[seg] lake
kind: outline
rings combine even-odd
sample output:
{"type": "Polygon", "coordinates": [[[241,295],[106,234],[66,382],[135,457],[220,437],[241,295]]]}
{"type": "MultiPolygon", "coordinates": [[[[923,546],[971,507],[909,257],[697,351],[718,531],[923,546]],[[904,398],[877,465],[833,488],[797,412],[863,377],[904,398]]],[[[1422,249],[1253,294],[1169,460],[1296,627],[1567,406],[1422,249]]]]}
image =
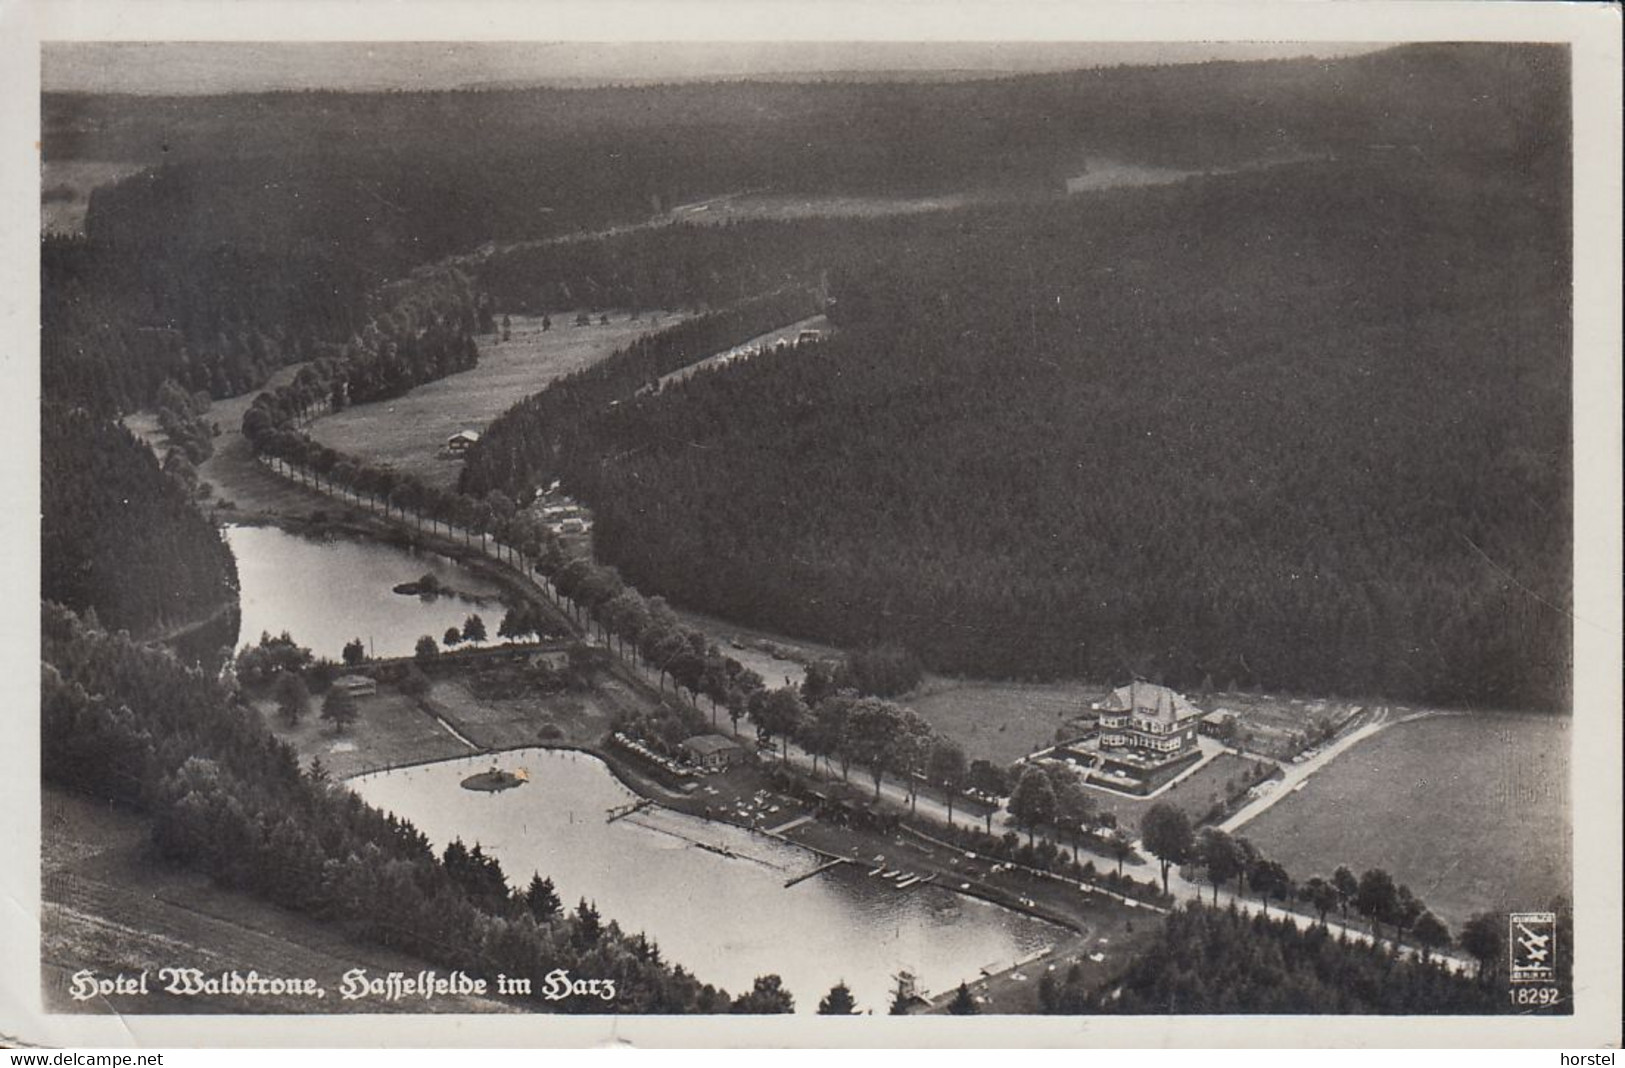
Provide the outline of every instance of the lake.
{"type": "Polygon", "coordinates": [[[737,996],[759,975],[777,973],[794,996],[798,1012],[811,1012],[833,984],[845,980],[862,1011],[886,1013],[896,972],[906,969],[933,995],[978,977],[982,967],[1003,968],[1054,943],[1062,932],[1047,923],[933,886],[899,889],[866,874],[871,865],[844,865],[785,889],[785,881],[818,867],[822,860],[807,850],[750,831],[655,807],[608,824],[608,811],[638,799],[596,757],[571,751],[528,749],[371,774],[348,782],[365,801],[412,821],[440,850],[456,837],[499,858],[512,884],[527,885],[535,871],[551,878],[569,908],[585,897],[628,932],[643,931],[659,944],[666,959],[737,996]],[[496,794],[465,790],[461,780],[493,766],[512,771],[525,769],[529,782],[496,794]]]}
{"type": "Polygon", "coordinates": [[[450,626],[460,627],[469,614],[480,613],[493,640],[504,609],[499,600],[500,587],[445,556],[339,537],[304,537],[273,527],[233,526],[224,530],[239,572],[241,619],[238,643],[257,642],[263,631],[275,635],[285,630],[319,656],[339,660],[345,643],[359,636],[373,657],[410,656],[419,637],[428,633],[438,640],[450,626]],[[426,573],[435,575],[442,585],[481,599],[483,604],[454,595],[429,599],[393,593],[395,585],[413,581],[426,573]]]}

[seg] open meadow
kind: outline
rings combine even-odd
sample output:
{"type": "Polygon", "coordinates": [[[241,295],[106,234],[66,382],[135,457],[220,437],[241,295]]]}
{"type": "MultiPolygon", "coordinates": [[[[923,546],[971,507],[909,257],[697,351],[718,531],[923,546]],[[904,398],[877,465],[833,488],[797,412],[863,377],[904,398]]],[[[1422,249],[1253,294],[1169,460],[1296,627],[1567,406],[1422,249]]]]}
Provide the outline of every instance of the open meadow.
{"type": "Polygon", "coordinates": [[[986,759],[996,764],[1007,764],[1056,741],[1056,734],[1108,692],[1104,686],[1076,681],[1030,683],[963,680],[929,676],[920,687],[900,700],[927,720],[936,730],[960,743],[971,759],[986,759]]]}
{"type": "Polygon", "coordinates": [[[1571,863],[1569,772],[1570,720],[1564,716],[1483,714],[1441,715],[1394,725],[1344,754],[1245,827],[1243,833],[1300,880],[1345,864],[1355,871],[1381,866],[1415,891],[1453,929],[1477,911],[1489,909],[1544,909],[1554,896],[1569,892],[1571,863]]]}
{"type": "Polygon", "coordinates": [[[540,317],[513,317],[510,341],[497,342],[493,336],[479,339],[480,359],[476,367],[417,387],[401,397],[353,407],[318,419],[309,429],[312,437],[330,448],[413,475],[444,490],[455,486],[461,462],[442,453],[447,439],[461,429],[481,431],[505,410],[559,378],[598,362],[650,331],[679,322],[683,315],[666,313],[630,321],[624,311],[610,313],[608,325],[573,326],[574,313],[561,312],[554,318],[552,328],[544,333],[540,317]]]}
{"type": "Polygon", "coordinates": [[[495,661],[474,665],[465,660],[455,673],[435,671],[429,692],[417,698],[388,685],[356,700],[357,718],[343,734],[335,733],[314,708],[292,728],[281,719],[269,697],[253,702],[268,728],[281,740],[292,746],[305,766],[318,756],[336,781],[384,768],[466,756],[473,752],[545,745],[593,748],[603,741],[618,716],[641,710],[644,700],[614,675],[600,674],[586,691],[540,692],[518,664],[495,661]]]}
{"type": "Polygon", "coordinates": [[[356,698],[357,718],[343,734],[336,733],[319,717],[319,697],[313,703],[313,709],[295,726],[289,727],[276,712],[270,699],[254,702],[269,729],[295,750],[304,766],[318,757],[336,781],[383,767],[439,759],[449,759],[468,755],[473,750],[421,707],[419,700],[388,688],[381,688],[378,694],[356,698]]]}
{"type": "Polygon", "coordinates": [[[428,699],[429,708],[482,748],[501,749],[533,745],[561,745],[595,748],[610,731],[617,716],[640,711],[645,702],[624,683],[609,673],[599,673],[589,690],[541,693],[521,681],[510,665],[493,665],[481,674],[463,674],[437,681],[428,699]]]}

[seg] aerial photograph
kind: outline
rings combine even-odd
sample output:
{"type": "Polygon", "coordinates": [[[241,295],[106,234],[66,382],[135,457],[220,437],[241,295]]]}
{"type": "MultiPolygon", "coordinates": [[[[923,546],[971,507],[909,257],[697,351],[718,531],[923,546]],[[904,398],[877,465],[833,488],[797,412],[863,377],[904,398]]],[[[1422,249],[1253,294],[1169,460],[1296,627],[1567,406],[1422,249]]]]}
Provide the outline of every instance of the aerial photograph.
{"type": "Polygon", "coordinates": [[[1252,43],[219,43],[47,41],[40,53],[39,988],[57,1014],[714,1014],[1073,1016],[1569,1016],[1575,1013],[1573,139],[1569,44],[1532,42],[1252,43]]]}

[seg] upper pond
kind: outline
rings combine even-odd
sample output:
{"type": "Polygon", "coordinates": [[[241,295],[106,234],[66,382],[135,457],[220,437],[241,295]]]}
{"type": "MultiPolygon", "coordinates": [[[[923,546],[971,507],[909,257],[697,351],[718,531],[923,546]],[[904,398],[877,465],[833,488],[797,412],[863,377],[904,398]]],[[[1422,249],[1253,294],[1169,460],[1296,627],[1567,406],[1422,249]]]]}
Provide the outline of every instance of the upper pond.
{"type": "Polygon", "coordinates": [[[536,871],[552,879],[569,908],[585,897],[628,932],[642,931],[658,942],[666,959],[735,994],[747,990],[756,976],[776,972],[795,997],[798,1012],[811,1012],[830,987],[844,979],[862,1010],[886,1013],[894,974],[907,969],[934,995],[977,977],[983,967],[1004,967],[1056,941],[1057,927],[930,885],[901,890],[866,874],[870,866],[844,865],[786,889],[785,881],[818,867],[820,859],[806,850],[736,827],[653,807],[609,824],[608,811],[637,799],[594,757],[567,751],[528,749],[367,775],[348,783],[367,802],[411,820],[440,850],[455,837],[499,858],[511,882],[524,886],[536,871]],[[493,793],[464,790],[462,779],[493,766],[529,775],[524,786],[493,793]]]}
{"type": "Polygon", "coordinates": [[[345,643],[357,637],[367,644],[369,655],[383,657],[412,655],[417,640],[426,633],[439,640],[449,627],[460,627],[471,613],[480,613],[493,640],[502,614],[498,586],[445,557],[374,542],[300,536],[272,527],[228,527],[225,534],[237,561],[240,586],[241,621],[239,643],[257,642],[262,631],[275,635],[285,630],[317,655],[339,660],[345,643]],[[441,584],[483,600],[483,605],[456,595],[429,599],[393,593],[394,586],[413,581],[427,573],[435,574],[441,584]]]}

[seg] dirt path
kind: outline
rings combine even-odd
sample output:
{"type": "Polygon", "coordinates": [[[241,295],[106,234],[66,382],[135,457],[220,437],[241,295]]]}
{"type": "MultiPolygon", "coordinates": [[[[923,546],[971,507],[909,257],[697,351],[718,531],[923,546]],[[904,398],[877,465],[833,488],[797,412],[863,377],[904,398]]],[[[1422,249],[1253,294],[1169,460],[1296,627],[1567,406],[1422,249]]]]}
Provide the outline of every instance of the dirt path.
{"type": "Polygon", "coordinates": [[[717,368],[748,359],[782,342],[794,343],[801,332],[810,330],[825,334],[831,331],[827,316],[820,314],[789,324],[755,337],[660,377],[659,384],[661,388],[685,380],[706,369],[717,368]]]}

